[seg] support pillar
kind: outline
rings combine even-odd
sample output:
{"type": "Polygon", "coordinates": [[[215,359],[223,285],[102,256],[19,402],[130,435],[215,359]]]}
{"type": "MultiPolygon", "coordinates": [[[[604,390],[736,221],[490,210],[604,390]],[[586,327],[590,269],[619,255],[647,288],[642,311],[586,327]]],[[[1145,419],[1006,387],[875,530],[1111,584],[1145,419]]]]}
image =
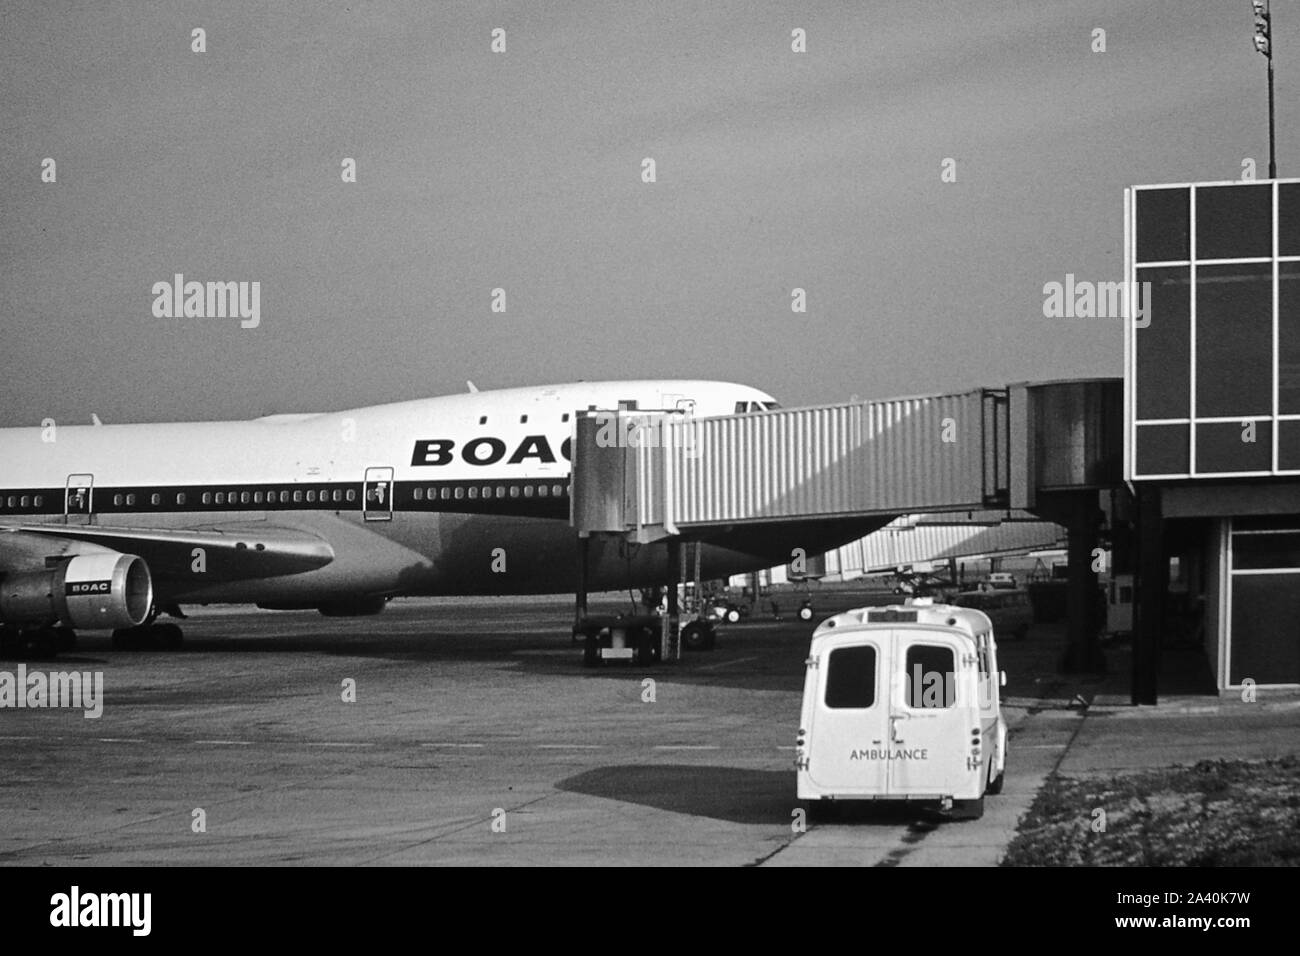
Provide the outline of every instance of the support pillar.
{"type": "Polygon", "coordinates": [[[667,613],[664,620],[663,631],[661,639],[661,660],[676,660],[680,658],[680,613],[679,590],[683,567],[682,550],[684,546],[680,539],[671,538],[665,543],[668,550],[667,561],[667,613]]]}
{"type": "Polygon", "coordinates": [[[574,631],[575,635],[587,615],[588,609],[588,589],[591,539],[589,535],[579,535],[577,542],[577,575],[574,631]]]}
{"type": "Polygon", "coordinates": [[[1105,673],[1105,658],[1100,645],[1101,623],[1097,573],[1094,569],[1094,550],[1100,547],[1100,511],[1096,504],[1096,494],[1076,493],[1071,495],[1068,521],[1066,525],[1068,538],[1067,623],[1068,630],[1067,645],[1061,669],[1066,673],[1105,673]]]}
{"type": "Polygon", "coordinates": [[[1135,581],[1131,703],[1136,704],[1157,704],[1157,676],[1160,642],[1165,613],[1165,597],[1168,587],[1168,564],[1164,544],[1164,525],[1159,487],[1141,487],[1137,498],[1137,563],[1135,581]]]}

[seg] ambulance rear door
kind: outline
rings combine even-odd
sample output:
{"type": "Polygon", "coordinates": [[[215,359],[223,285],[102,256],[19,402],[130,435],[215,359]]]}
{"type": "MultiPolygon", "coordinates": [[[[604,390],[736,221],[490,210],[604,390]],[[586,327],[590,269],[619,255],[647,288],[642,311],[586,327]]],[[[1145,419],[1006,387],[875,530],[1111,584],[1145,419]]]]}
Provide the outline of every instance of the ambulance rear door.
{"type": "Polygon", "coordinates": [[[808,779],[820,793],[831,796],[884,796],[887,782],[887,747],[890,709],[889,704],[888,653],[893,637],[892,629],[880,629],[847,634],[816,654],[815,663],[817,680],[810,683],[816,698],[808,703],[808,779]]]}
{"type": "Polygon", "coordinates": [[[917,798],[963,795],[969,790],[973,770],[969,759],[974,745],[981,741],[977,701],[975,649],[962,636],[942,630],[914,629],[896,632],[893,653],[894,668],[890,676],[890,700],[887,737],[890,752],[888,790],[892,796],[917,798]]]}

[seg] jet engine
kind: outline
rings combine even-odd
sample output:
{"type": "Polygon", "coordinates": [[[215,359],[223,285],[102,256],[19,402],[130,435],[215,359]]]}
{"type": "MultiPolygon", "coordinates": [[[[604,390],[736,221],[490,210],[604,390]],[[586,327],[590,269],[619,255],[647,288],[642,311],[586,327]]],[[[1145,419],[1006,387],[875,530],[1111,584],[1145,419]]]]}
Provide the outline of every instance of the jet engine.
{"type": "Polygon", "coordinates": [[[56,624],[79,629],[113,629],[139,626],[147,618],[153,602],[152,579],[146,562],[140,556],[117,553],[77,555],[50,570],[9,573],[0,580],[0,622],[19,627],[44,627],[56,624]]]}

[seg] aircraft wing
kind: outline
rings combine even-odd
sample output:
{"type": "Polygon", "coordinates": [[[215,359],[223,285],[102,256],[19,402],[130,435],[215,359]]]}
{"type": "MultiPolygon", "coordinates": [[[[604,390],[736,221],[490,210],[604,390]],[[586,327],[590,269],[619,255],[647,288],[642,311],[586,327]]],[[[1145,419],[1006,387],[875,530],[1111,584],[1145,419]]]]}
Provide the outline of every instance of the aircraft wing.
{"type": "Polygon", "coordinates": [[[110,551],[134,554],[144,559],[156,580],[183,579],[193,582],[201,562],[203,578],[215,582],[279,576],[314,570],[330,563],[336,555],[327,541],[308,532],[257,522],[198,529],[151,529],[81,525],[0,525],[0,571],[34,570],[45,566],[45,558],[100,551],[110,551]]]}

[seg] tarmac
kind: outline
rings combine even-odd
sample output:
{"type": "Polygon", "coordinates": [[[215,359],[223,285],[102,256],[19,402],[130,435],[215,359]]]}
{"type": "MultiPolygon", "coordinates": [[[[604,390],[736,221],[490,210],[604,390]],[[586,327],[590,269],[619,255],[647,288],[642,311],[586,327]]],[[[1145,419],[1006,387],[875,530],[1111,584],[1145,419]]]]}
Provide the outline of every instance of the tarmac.
{"type": "MultiPolygon", "coordinates": [[[[96,720],[75,709],[0,709],[0,862],[11,865],[366,865],[905,866],[996,865],[1042,784],[1052,772],[1128,771],[1217,757],[1264,758],[1300,752],[1300,696],[1261,693],[1257,704],[1207,694],[1193,654],[1166,657],[1177,677],[1157,707],[1128,707],[1126,650],[1111,647],[1109,676],[1064,681],[1055,674],[1061,629],[1042,625],[1026,641],[1001,644],[1001,663],[1010,677],[1003,702],[1011,729],[1006,785],[979,821],[949,822],[918,806],[865,807],[829,824],[802,822],[792,762],[811,621],[756,619],[726,628],[716,651],[689,653],[681,662],[584,670],[568,634],[572,609],[559,598],[397,600],[378,617],[346,619],[238,608],[195,609],[181,652],[111,652],[106,636],[85,635],[76,650],[28,669],[103,672],[105,706],[96,720]]],[[[844,608],[893,600],[885,595],[817,594],[818,618],[844,608]]]]}

